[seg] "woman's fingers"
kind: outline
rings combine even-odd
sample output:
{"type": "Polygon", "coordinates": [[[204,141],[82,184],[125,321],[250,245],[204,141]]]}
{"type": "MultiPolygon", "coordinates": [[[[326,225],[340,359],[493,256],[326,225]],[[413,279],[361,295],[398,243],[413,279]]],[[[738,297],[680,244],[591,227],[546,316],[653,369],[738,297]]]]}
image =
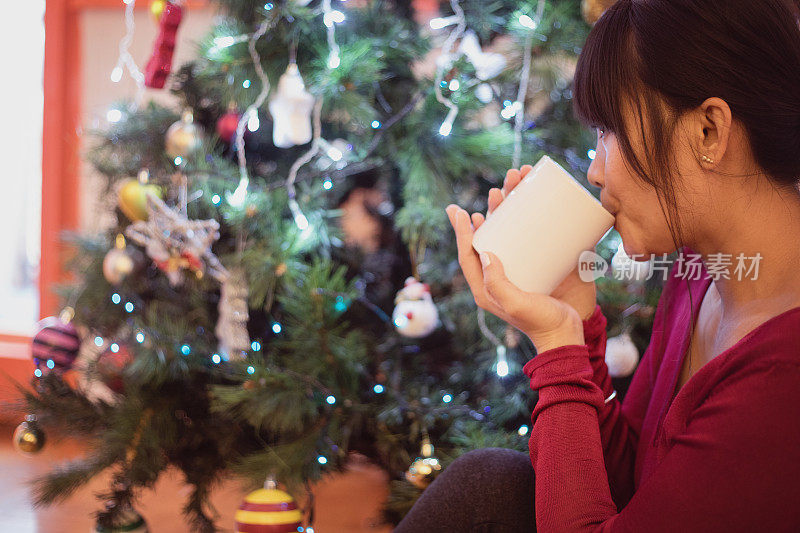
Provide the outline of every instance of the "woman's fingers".
{"type": "Polygon", "coordinates": [[[506,174],[503,185],[502,190],[506,195],[512,191],[516,185],[520,182],[521,178],[521,174],[520,170],[514,169],[509,169],[506,174]]]}
{"type": "Polygon", "coordinates": [[[485,220],[485,218],[483,214],[479,213],[475,212],[477,213],[473,213],[471,217],[472,223],[476,231],[477,231],[480,226],[482,225],[485,220]]]}
{"type": "Polygon", "coordinates": [[[470,217],[467,212],[456,205],[453,204],[447,208],[447,212],[455,231],[458,251],[458,260],[465,278],[477,304],[487,310],[496,314],[496,307],[489,302],[483,281],[483,269],[478,254],[472,247],[473,231],[470,217]]]}
{"type": "Polygon", "coordinates": [[[500,188],[493,188],[489,190],[488,201],[488,208],[487,215],[490,215],[500,204],[504,199],[504,195],[500,188]]]}

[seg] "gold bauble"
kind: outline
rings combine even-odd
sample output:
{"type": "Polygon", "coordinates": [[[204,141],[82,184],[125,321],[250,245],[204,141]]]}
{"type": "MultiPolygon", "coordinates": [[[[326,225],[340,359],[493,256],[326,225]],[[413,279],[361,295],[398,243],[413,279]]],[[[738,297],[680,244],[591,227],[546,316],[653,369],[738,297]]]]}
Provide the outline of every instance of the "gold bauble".
{"type": "Polygon", "coordinates": [[[151,14],[156,24],[160,23],[161,16],[164,10],[166,4],[166,0],[153,0],[150,2],[149,9],[151,14]]]}
{"type": "Polygon", "coordinates": [[[124,181],[122,186],[119,191],[118,200],[118,204],[122,212],[132,221],[144,221],[148,219],[147,202],[147,193],[151,192],[160,198],[161,196],[161,191],[159,187],[155,185],[142,183],[137,179],[129,179],[124,181]]]}
{"type": "Polygon", "coordinates": [[[410,466],[405,475],[406,479],[419,488],[423,489],[427,487],[441,470],[441,465],[439,461],[436,457],[418,457],[410,466]]]}
{"type": "Polygon", "coordinates": [[[582,16],[586,22],[593,25],[607,9],[613,5],[618,0],[582,0],[581,7],[582,16]]]}
{"type": "Polygon", "coordinates": [[[116,285],[120,283],[134,270],[135,264],[133,259],[126,250],[117,248],[112,248],[107,253],[104,259],[102,268],[105,279],[112,285],[116,285]]]}
{"type": "Polygon", "coordinates": [[[13,444],[16,450],[23,454],[30,455],[40,452],[44,446],[46,440],[45,435],[38,425],[34,416],[30,415],[16,428],[13,437],[13,444]]]}
{"type": "Polygon", "coordinates": [[[201,127],[194,123],[191,112],[185,112],[180,120],[172,124],[166,132],[165,141],[165,151],[171,158],[175,158],[179,157],[185,159],[201,148],[204,139],[204,135],[201,127]]]}

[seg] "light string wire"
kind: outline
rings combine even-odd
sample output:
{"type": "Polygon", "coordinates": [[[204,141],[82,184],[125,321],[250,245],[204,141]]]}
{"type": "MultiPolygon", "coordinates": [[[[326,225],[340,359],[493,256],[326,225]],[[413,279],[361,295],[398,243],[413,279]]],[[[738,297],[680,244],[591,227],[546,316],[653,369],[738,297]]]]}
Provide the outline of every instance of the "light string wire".
{"type": "Polygon", "coordinates": [[[254,102],[250,104],[239,120],[236,131],[235,144],[239,169],[240,181],[233,194],[228,194],[228,201],[231,206],[239,207],[243,205],[249,185],[249,175],[247,170],[244,140],[244,132],[247,124],[251,117],[265,102],[270,90],[270,81],[262,66],[260,56],[256,48],[257,41],[264,35],[274,22],[274,18],[264,19],[248,42],[248,48],[256,73],[262,84],[261,90],[254,102]]]}
{"type": "Polygon", "coordinates": [[[119,44],[119,53],[117,62],[111,74],[111,79],[115,84],[122,80],[123,67],[125,67],[136,84],[136,92],[134,101],[131,110],[136,110],[143,100],[145,88],[144,84],[145,78],[129,51],[130,45],[132,44],[135,32],[135,26],[134,11],[136,0],[125,0],[125,22],[126,32],[119,44]]]}
{"type": "MultiPolygon", "coordinates": [[[[459,111],[459,107],[450,99],[444,97],[441,88],[441,83],[443,79],[447,61],[440,60],[437,66],[435,82],[435,94],[438,101],[449,109],[448,113],[439,130],[439,134],[443,136],[448,136],[451,132],[453,123],[459,111]]],[[[460,38],[464,33],[466,29],[466,18],[458,0],[449,0],[455,15],[456,26],[445,41],[443,45],[440,57],[446,59],[451,53],[456,40],[460,38]]]]}

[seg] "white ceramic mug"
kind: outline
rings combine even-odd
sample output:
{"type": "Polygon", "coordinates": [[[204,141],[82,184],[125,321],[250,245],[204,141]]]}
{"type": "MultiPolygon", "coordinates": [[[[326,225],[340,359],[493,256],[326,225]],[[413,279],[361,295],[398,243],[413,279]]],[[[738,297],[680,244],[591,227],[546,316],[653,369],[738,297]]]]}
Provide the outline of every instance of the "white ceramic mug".
{"type": "Polygon", "coordinates": [[[545,154],[474,234],[473,247],[479,252],[492,252],[500,259],[509,280],[523,291],[550,294],[578,264],[581,252],[592,249],[614,225],[614,216],[604,208],[596,198],[557,163],[545,154]]]}

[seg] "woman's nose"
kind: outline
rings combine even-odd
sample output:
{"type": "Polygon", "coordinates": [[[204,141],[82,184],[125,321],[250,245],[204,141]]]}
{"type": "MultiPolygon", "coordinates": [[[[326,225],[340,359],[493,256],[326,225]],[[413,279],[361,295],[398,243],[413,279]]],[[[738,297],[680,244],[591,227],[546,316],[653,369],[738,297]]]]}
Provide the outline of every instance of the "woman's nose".
{"type": "Polygon", "coordinates": [[[601,163],[597,160],[597,156],[592,161],[588,170],[587,174],[587,178],[590,184],[601,189],[603,188],[604,183],[603,176],[603,172],[601,163]]]}

